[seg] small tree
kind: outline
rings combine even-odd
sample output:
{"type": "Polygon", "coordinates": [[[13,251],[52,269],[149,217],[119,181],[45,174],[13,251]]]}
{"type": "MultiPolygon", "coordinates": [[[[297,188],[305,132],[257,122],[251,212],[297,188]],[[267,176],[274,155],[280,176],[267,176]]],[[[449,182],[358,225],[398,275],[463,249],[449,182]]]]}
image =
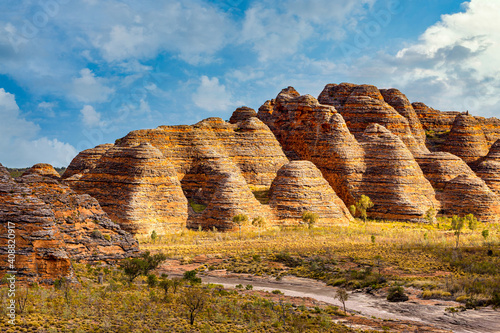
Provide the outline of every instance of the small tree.
{"type": "Polygon", "coordinates": [[[489,231],[488,229],[484,229],[481,234],[485,241],[486,243],[488,236],[489,238],[489,231]]]}
{"type": "Polygon", "coordinates": [[[235,216],[234,216],[232,220],[234,224],[238,225],[239,229],[239,236],[241,240],[241,228],[242,224],[243,224],[248,221],[248,216],[244,214],[239,214],[235,216]]]}
{"type": "Polygon", "coordinates": [[[425,215],[424,217],[426,221],[430,224],[434,224],[436,217],[437,213],[436,210],[432,207],[427,210],[425,215]]]}
{"type": "Polygon", "coordinates": [[[129,283],[132,283],[135,278],[141,275],[147,275],[152,270],[156,269],[159,265],[162,262],[166,259],[166,255],[162,253],[151,255],[149,251],[145,251],[139,258],[131,258],[122,260],[121,265],[124,272],[128,277],[129,283]]]}
{"type": "Polygon", "coordinates": [[[465,219],[455,215],[452,216],[451,225],[451,229],[453,230],[456,237],[456,247],[458,247],[459,243],[459,239],[463,228],[465,223],[465,219]]]}
{"type": "Polygon", "coordinates": [[[308,211],[304,211],[302,215],[302,221],[307,224],[309,229],[311,229],[314,224],[318,221],[319,217],[317,213],[310,212],[308,211]]]}
{"type": "Polygon", "coordinates": [[[181,297],[181,303],[184,304],[187,309],[188,314],[188,318],[191,325],[194,325],[195,320],[197,315],[203,310],[209,301],[209,297],[207,292],[203,289],[199,287],[189,287],[181,297]]]}
{"type": "Polygon", "coordinates": [[[366,222],[367,216],[367,210],[373,207],[374,205],[370,198],[368,196],[362,195],[356,204],[356,208],[364,222],[366,222]]]}
{"type": "Polygon", "coordinates": [[[151,239],[153,242],[153,244],[156,240],[158,236],[156,231],[154,229],[151,234],[151,239]]]}
{"type": "Polygon", "coordinates": [[[151,288],[156,287],[158,283],[158,279],[156,275],[154,274],[149,274],[147,277],[147,283],[149,288],[151,288]]]}
{"type": "Polygon", "coordinates": [[[356,206],[354,205],[350,205],[349,208],[349,210],[352,216],[354,217],[356,214],[356,206]]]}
{"type": "Polygon", "coordinates": [[[342,304],[343,305],[344,313],[347,313],[346,310],[345,302],[348,300],[349,296],[347,292],[344,288],[338,288],[335,294],[335,298],[339,300],[342,304]]]}
{"type": "Polygon", "coordinates": [[[266,224],[266,220],[263,217],[259,216],[252,220],[252,225],[258,227],[259,231],[259,239],[261,236],[261,231],[262,227],[266,224]]]}

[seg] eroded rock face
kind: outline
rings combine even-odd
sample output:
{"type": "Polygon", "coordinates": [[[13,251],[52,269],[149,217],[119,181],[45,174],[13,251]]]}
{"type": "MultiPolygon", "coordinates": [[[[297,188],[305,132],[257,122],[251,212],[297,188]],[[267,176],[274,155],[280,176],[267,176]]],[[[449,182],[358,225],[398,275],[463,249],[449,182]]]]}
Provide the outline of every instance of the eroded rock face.
{"type": "Polygon", "coordinates": [[[247,120],[252,117],[257,117],[257,114],[255,110],[247,107],[240,107],[235,110],[232,115],[229,121],[229,123],[234,124],[247,120]]]}
{"type": "MultiPolygon", "coordinates": [[[[112,222],[101,208],[97,200],[86,194],[78,194],[52,177],[35,165],[24,175],[16,179],[18,183],[30,189],[35,196],[43,201],[54,214],[54,221],[64,243],[64,248],[71,258],[77,260],[113,260],[127,258],[138,252],[138,243],[131,235],[121,229],[119,225],[112,222]]],[[[51,169],[56,171],[48,164],[46,170],[51,169]]]]}
{"type": "Polygon", "coordinates": [[[470,177],[465,175],[461,175],[450,181],[446,184],[443,192],[442,199],[443,208],[442,212],[446,215],[461,215],[474,214],[480,221],[487,222],[500,222],[500,198],[494,193],[490,189],[483,180],[477,177],[470,177]]]}
{"type": "Polygon", "coordinates": [[[62,237],[55,223],[55,215],[48,205],[34,195],[30,189],[14,181],[10,176],[7,170],[0,164],[0,271],[2,275],[9,271],[17,271],[18,278],[34,281],[49,282],[58,277],[70,277],[73,272],[68,254],[65,249],[62,237]],[[14,227],[16,256],[13,268],[9,267],[8,257],[9,233],[9,225],[14,227]]]}
{"type": "Polygon", "coordinates": [[[461,114],[456,117],[451,130],[445,142],[442,146],[442,150],[449,152],[463,159],[467,163],[471,163],[488,154],[489,147],[485,135],[481,127],[475,118],[467,114],[461,114]]]}
{"type": "Polygon", "coordinates": [[[489,146],[492,146],[496,141],[500,139],[500,119],[494,118],[496,117],[491,118],[477,117],[478,116],[474,117],[481,127],[486,137],[489,146]]]}
{"type": "Polygon", "coordinates": [[[449,111],[440,111],[427,106],[423,103],[419,102],[413,102],[412,105],[422,125],[425,130],[432,131],[437,133],[441,133],[450,131],[452,127],[456,117],[461,112],[449,111]]]}
{"type": "Polygon", "coordinates": [[[62,177],[64,178],[68,178],[78,174],[86,173],[95,167],[97,162],[107,150],[114,146],[113,144],[102,144],[90,149],[85,150],[79,153],[72,161],[68,167],[65,171],[62,177]]]}
{"type": "Polygon", "coordinates": [[[361,194],[360,187],[365,169],[364,160],[364,153],[361,147],[349,130],[343,118],[333,106],[320,104],[315,98],[309,95],[301,96],[292,86],[280,92],[276,99],[266,102],[259,110],[258,117],[265,122],[274,133],[287,155],[294,159],[307,160],[313,162],[321,171],[324,177],[332,187],[339,197],[348,205],[354,203],[356,197],[361,194]]]}
{"type": "Polygon", "coordinates": [[[489,152],[487,156],[481,159],[472,166],[474,170],[479,177],[484,180],[491,190],[493,190],[500,197],[500,139],[494,143],[489,152]]]}
{"type": "Polygon", "coordinates": [[[329,184],[323,177],[320,170],[310,161],[292,161],[281,168],[272,184],[270,191],[270,206],[274,209],[281,224],[297,224],[301,219],[303,212],[307,211],[317,213],[319,217],[318,225],[330,225],[339,224],[346,225],[353,219],[344,203],[336,194],[329,184]]]}
{"type": "Polygon", "coordinates": [[[112,220],[120,224],[123,229],[134,234],[150,235],[154,229],[159,235],[173,232],[184,227],[187,217],[187,201],[183,193],[175,170],[161,152],[150,144],[146,142],[136,145],[125,145],[112,147],[100,158],[95,167],[78,179],[66,179],[67,183],[79,193],[86,193],[96,198],[105,212],[109,215],[112,220]]]}
{"type": "Polygon", "coordinates": [[[52,165],[44,163],[38,163],[40,164],[36,164],[26,171],[24,172],[22,176],[24,176],[32,174],[37,174],[48,177],[56,179],[60,179],[60,175],[52,166],[52,165]]]}
{"type": "Polygon", "coordinates": [[[422,125],[412,105],[409,101],[408,98],[397,89],[391,88],[393,89],[381,89],[380,91],[386,103],[390,105],[400,114],[407,119],[410,127],[411,132],[415,140],[417,145],[414,150],[418,152],[425,153],[429,152],[425,144],[426,142],[426,135],[422,125]]]}
{"type": "MultiPolygon", "coordinates": [[[[344,83],[339,85],[330,84],[325,87],[318,99],[320,103],[334,106],[344,119],[351,133],[358,138],[362,136],[365,129],[372,123],[377,123],[382,125],[393,133],[400,137],[410,150],[415,153],[421,153],[426,150],[425,146],[414,137],[411,130],[409,121],[405,116],[411,117],[410,107],[404,103],[401,94],[394,91],[386,91],[386,98],[399,107],[401,114],[385,101],[383,96],[377,87],[370,85],[356,85],[344,83]]],[[[417,127],[418,121],[411,116],[415,132],[419,132],[417,127]]],[[[421,134],[417,133],[419,136],[419,141],[421,141],[421,134]]]]}
{"type": "Polygon", "coordinates": [[[440,207],[440,203],[436,200],[434,190],[410,152],[401,139],[379,124],[372,124],[367,127],[360,141],[365,152],[366,171],[363,176],[363,193],[372,199],[374,206],[370,211],[370,215],[377,218],[393,220],[424,221],[424,216],[428,209],[440,207]]]}

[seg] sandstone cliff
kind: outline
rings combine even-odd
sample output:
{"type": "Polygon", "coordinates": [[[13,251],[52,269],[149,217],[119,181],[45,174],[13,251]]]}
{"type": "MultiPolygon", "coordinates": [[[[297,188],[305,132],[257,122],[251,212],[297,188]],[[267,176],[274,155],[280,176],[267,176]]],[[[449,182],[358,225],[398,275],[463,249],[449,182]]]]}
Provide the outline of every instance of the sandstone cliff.
{"type": "Polygon", "coordinates": [[[271,186],[270,193],[270,206],[275,210],[280,223],[286,225],[290,224],[294,225],[301,221],[302,214],[306,211],[317,213],[319,217],[318,225],[332,225],[337,224],[346,225],[353,219],[344,203],[337,195],[313,163],[308,161],[292,161],[281,168],[271,186]]]}
{"type": "Polygon", "coordinates": [[[86,173],[95,167],[97,162],[102,156],[106,151],[113,147],[113,144],[102,144],[90,149],[85,150],[81,152],[73,159],[71,163],[65,171],[62,177],[67,178],[72,176],[76,174],[86,173]]]}

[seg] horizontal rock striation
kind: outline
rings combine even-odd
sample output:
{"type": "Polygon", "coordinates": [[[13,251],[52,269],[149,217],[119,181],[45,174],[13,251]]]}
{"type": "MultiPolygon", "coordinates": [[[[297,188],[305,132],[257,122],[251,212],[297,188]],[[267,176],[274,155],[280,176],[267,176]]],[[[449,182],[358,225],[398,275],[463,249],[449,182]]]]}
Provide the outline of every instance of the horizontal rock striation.
{"type": "Polygon", "coordinates": [[[446,184],[443,192],[442,199],[443,207],[441,213],[445,215],[461,215],[474,214],[480,221],[496,223],[500,222],[500,199],[486,184],[483,180],[477,177],[473,177],[462,175],[450,181],[446,184]]]}
{"type": "Polygon", "coordinates": [[[320,171],[312,162],[306,161],[292,161],[281,168],[271,186],[270,191],[270,206],[274,209],[281,224],[286,225],[293,225],[300,221],[303,213],[307,211],[318,214],[319,220],[317,225],[336,225],[334,224],[347,225],[353,219],[344,203],[336,194],[329,184],[323,177],[320,171]]]}
{"type": "Polygon", "coordinates": [[[78,179],[72,177],[65,180],[69,185],[79,193],[86,193],[96,198],[105,212],[109,215],[112,220],[120,224],[123,229],[134,234],[149,235],[155,230],[159,235],[179,230],[184,227],[187,217],[187,201],[183,193],[174,168],[161,152],[150,144],[146,142],[134,146],[116,145],[108,150],[99,160],[95,167],[78,179]]]}
{"type": "Polygon", "coordinates": [[[349,130],[343,118],[333,106],[320,104],[315,98],[309,95],[301,96],[292,86],[282,90],[274,100],[267,101],[264,105],[259,108],[258,117],[265,122],[274,133],[288,155],[298,159],[311,161],[320,169],[323,175],[340,198],[347,204],[353,204],[356,196],[360,193],[360,187],[365,169],[364,160],[364,153],[361,147],[349,130]]]}
{"type": "Polygon", "coordinates": [[[9,271],[17,271],[17,278],[29,281],[50,282],[59,277],[71,277],[73,273],[69,256],[65,249],[64,242],[55,222],[54,213],[47,204],[35,196],[29,188],[15,182],[10,176],[7,170],[0,164],[0,271],[3,275],[9,271]],[[8,255],[9,245],[15,245],[15,260],[10,268],[8,255]],[[8,238],[11,233],[16,237],[8,238]]]}
{"type": "Polygon", "coordinates": [[[105,152],[114,146],[113,144],[102,144],[90,149],[85,150],[79,153],[72,161],[68,167],[65,171],[62,177],[67,178],[77,174],[86,173],[95,167],[97,162],[102,156],[105,152]]]}
{"type": "Polygon", "coordinates": [[[475,118],[467,114],[461,114],[456,117],[451,130],[445,142],[440,149],[451,153],[463,159],[467,163],[471,163],[488,154],[489,147],[485,135],[481,127],[475,118]]]}
{"type": "Polygon", "coordinates": [[[480,178],[484,180],[491,190],[493,190],[500,197],[500,139],[493,144],[487,156],[481,159],[476,163],[472,166],[474,171],[480,178]]]}
{"type": "Polygon", "coordinates": [[[23,173],[22,176],[24,176],[32,174],[36,174],[44,176],[55,179],[60,179],[61,177],[59,173],[52,167],[52,165],[44,163],[40,163],[34,165],[23,173]]]}
{"type": "Polygon", "coordinates": [[[371,124],[366,129],[360,141],[365,152],[366,171],[363,176],[363,193],[372,199],[374,206],[370,211],[370,215],[375,218],[394,220],[405,220],[423,223],[425,214],[429,208],[438,208],[440,204],[435,197],[435,192],[431,185],[416,162],[412,154],[399,137],[392,133],[384,127],[378,124],[371,124]]]}
{"type": "Polygon", "coordinates": [[[318,98],[320,103],[334,106],[344,119],[351,133],[355,135],[357,138],[361,137],[365,129],[372,123],[378,123],[400,137],[410,150],[415,153],[421,153],[426,151],[425,145],[421,142],[419,143],[413,135],[409,120],[405,117],[410,117],[412,122],[414,131],[419,135],[419,140],[422,142],[421,133],[419,133],[418,122],[411,111],[411,105],[406,105],[405,96],[395,90],[389,90],[385,91],[387,99],[392,103],[398,107],[402,114],[397,111],[389,104],[385,100],[381,92],[377,87],[370,85],[356,85],[345,83],[339,85],[333,84],[328,84],[324,89],[318,98]]]}
{"type": "MultiPolygon", "coordinates": [[[[16,179],[18,183],[30,189],[35,196],[43,201],[54,214],[54,220],[64,242],[64,248],[71,258],[77,260],[114,260],[128,258],[138,252],[138,243],[130,234],[122,230],[119,225],[112,222],[101,208],[97,200],[86,194],[78,194],[52,177],[35,165],[24,175],[16,179]]],[[[44,169],[56,171],[48,165],[44,169]]]]}
{"type": "Polygon", "coordinates": [[[451,129],[455,120],[456,116],[460,114],[460,112],[452,111],[440,111],[427,106],[423,103],[419,102],[413,102],[412,105],[424,129],[424,130],[431,131],[438,133],[449,132],[451,129]]]}

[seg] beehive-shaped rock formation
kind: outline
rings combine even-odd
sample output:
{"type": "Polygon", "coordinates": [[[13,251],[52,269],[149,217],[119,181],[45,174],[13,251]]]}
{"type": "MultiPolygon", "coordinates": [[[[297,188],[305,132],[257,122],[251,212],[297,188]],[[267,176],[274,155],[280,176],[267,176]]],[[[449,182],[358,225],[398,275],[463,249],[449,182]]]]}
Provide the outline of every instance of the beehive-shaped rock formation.
{"type": "Polygon", "coordinates": [[[425,130],[432,131],[437,133],[441,133],[445,132],[450,131],[453,125],[456,116],[461,113],[452,111],[445,112],[434,109],[420,102],[413,102],[412,105],[424,129],[425,130]]]}
{"type": "MultiPolygon", "coordinates": [[[[393,133],[400,137],[410,150],[415,153],[421,153],[425,148],[421,143],[419,144],[412,133],[408,119],[403,116],[384,100],[384,98],[377,87],[370,85],[356,85],[344,83],[339,85],[333,84],[328,84],[324,89],[318,98],[320,103],[334,106],[343,117],[351,133],[355,135],[357,138],[361,137],[365,129],[372,123],[378,123],[382,125],[393,133]]],[[[401,101],[397,101],[389,95],[392,93],[387,93],[387,98],[391,100],[394,104],[398,104],[404,113],[408,114],[401,105],[401,101]]],[[[419,131],[415,126],[415,131],[419,131]]]]}
{"type": "Polygon", "coordinates": [[[486,155],[487,155],[489,147],[484,133],[481,127],[475,118],[467,114],[461,114],[456,117],[451,130],[446,141],[442,146],[443,150],[451,153],[463,159],[467,163],[471,163],[486,155]]]}
{"type": "Polygon", "coordinates": [[[29,169],[24,172],[22,176],[24,176],[32,174],[37,174],[55,179],[60,179],[60,175],[52,166],[52,165],[44,163],[40,163],[34,165],[29,169]]]}
{"type": "Polygon", "coordinates": [[[36,165],[24,175],[16,179],[17,182],[30,189],[35,196],[47,204],[54,215],[54,220],[64,242],[64,248],[71,258],[77,260],[103,260],[128,258],[138,252],[138,243],[131,235],[122,230],[119,225],[112,222],[101,208],[97,200],[86,194],[78,194],[65,185],[61,184],[51,176],[55,170],[49,165],[45,165],[43,169],[36,165]]]}
{"type": "Polygon", "coordinates": [[[0,164],[0,271],[3,275],[9,271],[17,271],[17,278],[31,281],[50,282],[59,277],[70,277],[73,272],[68,254],[65,250],[64,243],[55,223],[54,213],[42,200],[33,195],[30,189],[15,182],[10,176],[7,170],[0,164]],[[8,255],[9,245],[15,245],[15,259],[10,267],[8,255]],[[12,227],[15,243],[9,241],[9,226],[12,227]]]}
{"type": "Polygon", "coordinates": [[[487,222],[500,222],[500,199],[486,184],[483,180],[477,177],[470,177],[465,175],[461,175],[450,181],[446,184],[443,192],[442,199],[443,208],[442,212],[446,215],[461,215],[474,214],[480,221],[487,222]]]}
{"type": "Polygon", "coordinates": [[[365,152],[366,171],[363,176],[363,193],[372,199],[374,206],[370,211],[371,216],[383,219],[418,221],[424,221],[424,216],[428,209],[440,207],[435,197],[435,193],[431,185],[422,172],[419,166],[414,159],[412,154],[399,137],[395,135],[379,124],[371,124],[367,128],[360,140],[365,152]]]}
{"type": "Polygon", "coordinates": [[[406,96],[397,89],[392,88],[390,89],[381,89],[380,91],[386,103],[390,105],[401,115],[407,119],[410,127],[411,132],[415,140],[417,145],[414,149],[415,152],[423,153],[427,153],[429,151],[425,145],[426,141],[426,135],[422,125],[413,107],[406,96]]]}
{"type": "Polygon", "coordinates": [[[344,203],[336,194],[329,184],[323,177],[319,169],[311,161],[292,161],[281,168],[272,184],[270,191],[270,206],[274,209],[281,224],[296,224],[301,220],[302,214],[306,211],[317,213],[319,217],[318,225],[330,225],[339,224],[346,225],[353,219],[344,203]]]}
{"type": "Polygon", "coordinates": [[[354,137],[349,131],[343,118],[332,106],[319,104],[318,100],[309,95],[301,96],[293,87],[288,87],[280,92],[276,99],[268,101],[259,109],[258,117],[266,123],[273,132],[287,154],[291,158],[311,161],[320,169],[323,175],[340,198],[347,204],[353,204],[359,191],[364,171],[363,151],[354,137]]]}
{"type": "Polygon", "coordinates": [[[478,163],[473,166],[474,170],[479,177],[484,180],[489,187],[500,197],[500,139],[494,143],[486,157],[479,160],[478,163]]]}
{"type": "Polygon", "coordinates": [[[158,149],[146,142],[133,146],[124,145],[112,147],[100,158],[95,167],[78,179],[69,179],[65,180],[78,192],[90,194],[98,200],[103,209],[110,217],[114,221],[120,224],[123,229],[134,234],[150,235],[154,229],[158,234],[169,233],[184,227],[187,219],[187,201],[183,193],[174,168],[158,149]]]}
{"type": "Polygon", "coordinates": [[[95,167],[97,162],[102,156],[106,151],[113,147],[113,144],[102,144],[90,149],[85,150],[81,152],[73,159],[71,163],[65,171],[62,178],[67,178],[72,176],[78,174],[86,173],[95,167]]]}
{"type": "Polygon", "coordinates": [[[229,121],[229,123],[234,124],[247,120],[252,117],[257,117],[257,114],[255,110],[247,107],[240,107],[235,110],[232,115],[229,121]]]}

